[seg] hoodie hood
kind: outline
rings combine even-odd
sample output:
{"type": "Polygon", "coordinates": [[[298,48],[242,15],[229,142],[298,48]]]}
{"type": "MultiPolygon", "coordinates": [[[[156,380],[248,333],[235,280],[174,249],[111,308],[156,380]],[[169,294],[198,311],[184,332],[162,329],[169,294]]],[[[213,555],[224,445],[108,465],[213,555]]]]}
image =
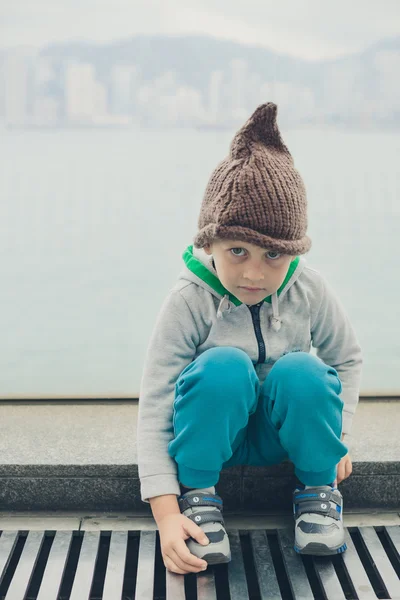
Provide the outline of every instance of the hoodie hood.
{"type": "MultiPolygon", "coordinates": [[[[203,248],[196,249],[191,245],[187,247],[182,256],[185,263],[185,267],[179,276],[179,279],[187,280],[201,286],[208,291],[214,296],[220,300],[217,312],[217,319],[223,319],[225,314],[229,314],[234,306],[238,306],[243,303],[227,290],[220,281],[217,273],[213,266],[213,257],[205,252],[203,248]]],[[[290,263],[286,277],[277,292],[265,298],[262,302],[266,302],[272,305],[272,315],[270,318],[270,323],[273,330],[278,332],[280,330],[282,321],[279,314],[279,302],[283,297],[291,286],[295,283],[306,265],[306,260],[302,257],[296,257],[290,263]]]]}

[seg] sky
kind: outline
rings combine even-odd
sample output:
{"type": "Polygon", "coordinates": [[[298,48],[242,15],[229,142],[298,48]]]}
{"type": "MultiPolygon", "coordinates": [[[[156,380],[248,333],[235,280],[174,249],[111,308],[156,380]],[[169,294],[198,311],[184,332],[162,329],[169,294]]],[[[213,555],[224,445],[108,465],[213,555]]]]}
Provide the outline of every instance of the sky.
{"type": "Polygon", "coordinates": [[[329,3],[322,0],[48,0],[0,0],[0,47],[30,46],[41,47],[51,42],[83,39],[98,42],[107,42],[140,34],[159,34],[170,35],[205,34],[246,44],[262,46],[283,53],[313,61],[334,58],[363,50],[377,41],[400,34],[400,0],[338,0],[329,3]]]}

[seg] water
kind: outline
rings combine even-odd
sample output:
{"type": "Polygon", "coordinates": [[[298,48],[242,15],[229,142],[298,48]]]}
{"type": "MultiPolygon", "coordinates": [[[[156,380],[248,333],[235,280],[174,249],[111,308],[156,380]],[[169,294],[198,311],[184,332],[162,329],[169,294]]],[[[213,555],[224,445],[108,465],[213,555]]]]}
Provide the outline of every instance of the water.
{"type": "MultiPolygon", "coordinates": [[[[184,130],[158,131],[100,131],[53,131],[1,131],[0,216],[1,297],[0,398],[54,398],[73,397],[121,398],[137,395],[146,347],[162,301],[182,268],[182,252],[192,242],[203,192],[212,169],[227,153],[233,132],[184,130]]],[[[400,393],[400,384],[397,375],[400,352],[398,317],[399,284],[396,251],[400,230],[399,173],[400,138],[397,134],[300,129],[281,132],[305,181],[309,200],[309,232],[314,245],[307,257],[309,265],[321,270],[335,289],[353,321],[364,352],[365,359],[362,392],[400,393]]]]}

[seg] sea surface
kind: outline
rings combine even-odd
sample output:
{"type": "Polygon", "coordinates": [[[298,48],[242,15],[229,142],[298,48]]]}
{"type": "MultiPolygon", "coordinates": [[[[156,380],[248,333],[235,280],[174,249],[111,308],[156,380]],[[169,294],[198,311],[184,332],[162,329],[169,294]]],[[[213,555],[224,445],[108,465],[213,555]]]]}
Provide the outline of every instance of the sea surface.
{"type": "MultiPolygon", "coordinates": [[[[163,300],[183,266],[182,253],[193,240],[203,193],[212,170],[227,154],[234,131],[164,130],[126,130],[0,131],[0,261],[1,291],[0,398],[130,398],[138,394],[147,343],[163,300]]],[[[314,245],[306,257],[309,265],[323,272],[351,317],[364,353],[362,393],[400,393],[400,272],[396,256],[400,235],[400,137],[398,133],[304,129],[281,131],[306,184],[309,206],[309,233],[314,245]]]]}

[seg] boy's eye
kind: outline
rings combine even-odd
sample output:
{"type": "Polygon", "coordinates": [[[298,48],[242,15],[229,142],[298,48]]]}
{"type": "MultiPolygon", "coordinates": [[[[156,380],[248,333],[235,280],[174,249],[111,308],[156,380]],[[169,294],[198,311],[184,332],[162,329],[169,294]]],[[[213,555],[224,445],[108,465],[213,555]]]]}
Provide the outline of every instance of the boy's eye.
{"type": "MultiPolygon", "coordinates": [[[[267,254],[268,258],[272,259],[270,260],[275,260],[279,258],[280,258],[281,254],[275,251],[268,251],[267,254]]],[[[236,253],[236,251],[242,252],[246,251],[242,248],[238,248],[240,247],[236,248],[231,248],[231,252],[232,252],[234,256],[243,256],[243,254],[236,253]]]]}
{"type": "Polygon", "coordinates": [[[269,256],[267,257],[273,260],[277,260],[276,259],[280,258],[281,254],[275,251],[268,251],[267,255],[269,256]]]}
{"type": "Polygon", "coordinates": [[[237,254],[235,252],[236,250],[240,251],[244,251],[244,249],[242,248],[231,248],[231,252],[233,252],[234,256],[241,256],[243,255],[237,254]]]}

